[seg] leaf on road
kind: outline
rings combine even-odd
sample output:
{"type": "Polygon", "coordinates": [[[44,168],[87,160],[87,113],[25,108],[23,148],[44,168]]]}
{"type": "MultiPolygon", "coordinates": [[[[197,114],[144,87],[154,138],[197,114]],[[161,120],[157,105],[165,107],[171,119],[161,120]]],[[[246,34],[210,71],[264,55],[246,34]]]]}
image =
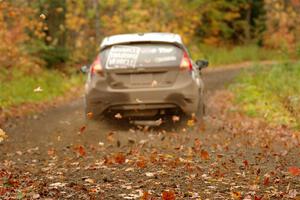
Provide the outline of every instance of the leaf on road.
{"type": "Polygon", "coordinates": [[[263,197],[254,196],[254,200],[262,200],[263,197]]]}
{"type": "Polygon", "coordinates": [[[180,117],[175,115],[172,116],[172,121],[175,122],[176,122],[180,121],[180,117]]]}
{"type": "Polygon", "coordinates": [[[57,188],[64,187],[68,184],[66,183],[56,182],[58,183],[53,183],[49,185],[51,188],[57,188]]]}
{"type": "Polygon", "coordinates": [[[83,180],[88,183],[93,184],[95,183],[95,180],[90,178],[87,178],[83,180]]]}
{"type": "Polygon", "coordinates": [[[82,156],[82,157],[86,155],[86,154],[85,150],[83,146],[79,145],[80,146],[75,147],[75,150],[78,156],[82,156]]]}
{"type": "Polygon", "coordinates": [[[144,192],[142,198],[141,196],[141,200],[149,200],[150,199],[150,195],[149,192],[145,191],[147,192],[144,192]]]}
{"type": "Polygon", "coordinates": [[[148,172],[146,172],[146,176],[149,177],[154,177],[154,173],[148,172]]]}
{"type": "Polygon", "coordinates": [[[88,119],[92,119],[93,118],[93,114],[94,113],[91,112],[87,113],[87,117],[88,119]]]}
{"type": "Polygon", "coordinates": [[[270,182],[270,178],[268,176],[264,178],[264,180],[263,184],[266,186],[268,186],[270,182]]]}
{"type": "Polygon", "coordinates": [[[145,168],[146,166],[146,160],[144,158],[140,158],[137,162],[137,164],[136,162],[137,167],[141,168],[145,168]]]}
{"type": "Polygon", "coordinates": [[[300,168],[293,166],[294,167],[289,167],[289,169],[288,170],[291,175],[295,176],[299,176],[300,174],[300,168]]]}
{"type": "Polygon", "coordinates": [[[114,160],[115,158],[115,163],[120,164],[124,164],[126,159],[124,155],[121,153],[119,153],[115,155],[114,160]]]}
{"type": "Polygon", "coordinates": [[[189,127],[193,127],[195,125],[195,121],[192,119],[187,121],[187,126],[189,127]]]}
{"type": "Polygon", "coordinates": [[[56,149],[52,148],[48,150],[47,153],[48,155],[52,157],[55,156],[55,150],[56,149]]]}
{"type": "Polygon", "coordinates": [[[116,113],[114,117],[117,119],[122,119],[123,118],[121,114],[119,113],[117,113],[117,115],[116,113]]]}
{"type": "Polygon", "coordinates": [[[158,85],[158,82],[155,80],[153,80],[151,86],[154,87],[158,85]]]}
{"type": "Polygon", "coordinates": [[[247,168],[249,167],[249,163],[248,160],[244,160],[243,162],[246,169],[247,168]]]}
{"type": "Polygon", "coordinates": [[[231,197],[234,199],[241,199],[242,197],[241,193],[239,192],[233,192],[235,191],[231,192],[231,197]]]}
{"type": "Polygon", "coordinates": [[[44,20],[46,19],[46,15],[42,13],[42,15],[41,13],[39,17],[44,20]]]}
{"type": "Polygon", "coordinates": [[[164,191],[162,194],[162,200],[175,200],[175,193],[172,191],[164,191]]]}
{"type": "Polygon", "coordinates": [[[210,159],[209,154],[207,151],[203,150],[201,150],[200,157],[201,155],[201,159],[205,160],[209,160],[210,159]]]}
{"type": "Polygon", "coordinates": [[[79,129],[79,134],[81,134],[86,130],[86,126],[85,125],[83,126],[79,129]]]}

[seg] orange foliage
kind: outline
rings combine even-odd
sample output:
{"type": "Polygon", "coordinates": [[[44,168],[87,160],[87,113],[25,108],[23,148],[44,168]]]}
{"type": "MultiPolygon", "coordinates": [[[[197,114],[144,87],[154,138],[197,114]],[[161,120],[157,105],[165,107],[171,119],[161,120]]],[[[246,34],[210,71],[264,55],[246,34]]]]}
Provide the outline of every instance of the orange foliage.
{"type": "Polygon", "coordinates": [[[37,66],[33,64],[33,58],[29,56],[25,50],[24,51],[23,45],[31,40],[28,34],[29,31],[35,36],[42,37],[40,29],[41,30],[43,26],[43,22],[39,21],[39,19],[34,19],[35,10],[25,6],[20,5],[16,5],[6,1],[0,2],[0,59],[1,67],[5,67],[7,68],[25,66],[30,65],[32,68],[37,66]]]}

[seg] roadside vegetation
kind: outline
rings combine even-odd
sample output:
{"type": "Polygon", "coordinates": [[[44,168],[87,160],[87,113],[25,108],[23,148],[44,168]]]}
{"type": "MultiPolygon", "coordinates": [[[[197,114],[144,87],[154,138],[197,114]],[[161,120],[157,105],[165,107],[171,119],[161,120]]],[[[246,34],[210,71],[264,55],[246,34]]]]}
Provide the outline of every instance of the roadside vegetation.
{"type": "Polygon", "coordinates": [[[10,70],[0,69],[1,72],[0,77],[0,106],[3,110],[7,109],[12,106],[16,106],[21,105],[25,103],[29,103],[48,102],[55,98],[63,95],[74,87],[77,87],[82,84],[83,78],[77,74],[65,74],[59,71],[55,70],[40,70],[39,72],[31,73],[26,72],[16,69],[10,70]]]}
{"type": "Polygon", "coordinates": [[[194,59],[204,58],[207,59],[212,67],[221,66],[239,63],[248,62],[271,61],[281,61],[286,60],[293,57],[293,55],[286,52],[286,51],[278,49],[272,49],[262,48],[255,44],[243,45],[228,47],[229,46],[217,47],[206,45],[200,45],[197,47],[191,47],[192,51],[191,53],[194,59]]]}
{"type": "Polygon", "coordinates": [[[281,124],[291,126],[296,128],[300,128],[300,62],[292,64],[291,63],[279,64],[272,66],[263,66],[257,65],[241,74],[237,80],[237,82],[231,86],[231,90],[235,93],[236,101],[248,115],[266,118],[270,123],[281,124]]]}

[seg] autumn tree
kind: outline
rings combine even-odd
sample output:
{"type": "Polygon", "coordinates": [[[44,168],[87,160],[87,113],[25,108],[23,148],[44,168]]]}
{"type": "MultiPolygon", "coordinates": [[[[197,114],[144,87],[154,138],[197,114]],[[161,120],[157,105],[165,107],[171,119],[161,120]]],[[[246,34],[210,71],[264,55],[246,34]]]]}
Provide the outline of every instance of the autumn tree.
{"type": "Polygon", "coordinates": [[[26,68],[31,69],[35,68],[40,61],[39,59],[31,55],[30,54],[29,43],[30,45],[34,38],[43,38],[44,36],[41,31],[43,24],[39,20],[34,18],[36,13],[34,9],[30,8],[25,1],[21,1],[17,3],[8,1],[2,1],[0,4],[0,61],[1,67],[9,68],[13,67],[26,68]]]}
{"type": "Polygon", "coordinates": [[[264,36],[265,45],[274,48],[279,48],[284,49],[288,51],[294,51],[298,42],[299,45],[300,36],[300,30],[299,26],[300,22],[300,0],[265,0],[265,5],[267,12],[267,30],[264,36]]]}

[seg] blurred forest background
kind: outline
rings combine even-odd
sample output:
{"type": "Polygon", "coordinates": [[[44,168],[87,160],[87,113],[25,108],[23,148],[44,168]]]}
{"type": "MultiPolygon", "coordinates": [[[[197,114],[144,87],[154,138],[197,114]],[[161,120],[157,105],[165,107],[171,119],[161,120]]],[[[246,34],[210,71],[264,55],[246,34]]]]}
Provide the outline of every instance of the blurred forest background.
{"type": "MultiPolygon", "coordinates": [[[[0,63],[2,68],[21,67],[45,66],[51,68],[61,68],[90,61],[95,54],[101,39],[106,36],[113,34],[158,31],[179,33],[184,38],[184,42],[190,47],[195,54],[200,54],[204,51],[213,52],[216,48],[212,47],[227,48],[249,45],[244,51],[257,51],[256,47],[260,47],[272,51],[272,50],[295,57],[300,51],[300,0],[172,0],[37,0],[0,0],[0,63]]],[[[242,46],[239,51],[243,51],[242,46]]]]}
{"type": "MultiPolygon", "coordinates": [[[[180,34],[188,47],[194,59],[205,58],[214,66],[249,61],[276,60],[296,60],[300,55],[300,0],[0,0],[0,118],[10,113],[11,107],[31,103],[37,103],[51,100],[68,92],[73,88],[83,85],[83,76],[79,76],[77,72],[81,65],[91,63],[96,54],[101,40],[106,36],[123,33],[150,32],[172,32],[180,34]]],[[[272,68],[256,68],[252,73],[241,76],[240,81],[234,89],[239,103],[252,115],[259,113],[271,119],[280,118],[280,122],[297,122],[300,128],[300,96],[295,94],[300,94],[300,69],[299,64],[280,65],[272,68]]]]}

